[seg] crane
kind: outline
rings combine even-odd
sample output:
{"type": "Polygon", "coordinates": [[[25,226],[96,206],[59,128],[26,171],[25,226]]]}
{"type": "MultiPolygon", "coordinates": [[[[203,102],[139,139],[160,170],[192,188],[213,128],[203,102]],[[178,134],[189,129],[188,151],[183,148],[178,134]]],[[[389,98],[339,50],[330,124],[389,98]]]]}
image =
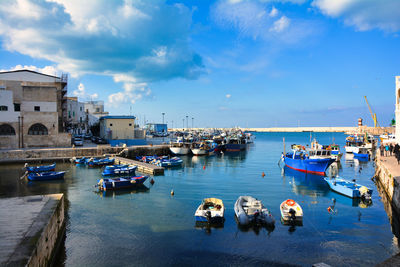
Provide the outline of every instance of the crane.
{"type": "Polygon", "coordinates": [[[376,113],[373,112],[370,105],[369,104],[369,103],[366,96],[364,96],[366,102],[368,107],[371,114],[372,119],[374,123],[374,127],[377,128],[375,127],[380,127],[378,122],[377,120],[376,113]]]}

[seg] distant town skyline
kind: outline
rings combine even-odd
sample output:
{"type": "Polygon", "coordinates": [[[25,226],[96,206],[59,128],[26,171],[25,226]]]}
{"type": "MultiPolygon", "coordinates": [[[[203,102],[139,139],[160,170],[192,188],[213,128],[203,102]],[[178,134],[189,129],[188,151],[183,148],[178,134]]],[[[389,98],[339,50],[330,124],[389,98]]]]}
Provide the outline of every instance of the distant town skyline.
{"type": "Polygon", "coordinates": [[[400,74],[400,35],[399,0],[378,1],[340,0],[168,1],[94,1],[60,0],[37,1],[25,0],[5,0],[0,7],[0,71],[28,69],[52,75],[69,74],[68,96],[78,96],[80,101],[103,100],[110,115],[135,115],[140,123],[165,121],[171,127],[234,127],[356,126],[360,116],[368,126],[374,126],[364,96],[368,98],[381,126],[388,126],[394,117],[395,101],[395,76],[400,74]]]}

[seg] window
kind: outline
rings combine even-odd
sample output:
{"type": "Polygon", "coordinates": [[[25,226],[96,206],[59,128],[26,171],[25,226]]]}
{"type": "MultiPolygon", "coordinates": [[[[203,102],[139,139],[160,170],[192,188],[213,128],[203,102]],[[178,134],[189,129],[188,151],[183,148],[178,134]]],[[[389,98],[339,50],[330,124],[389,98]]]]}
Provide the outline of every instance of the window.
{"type": "Polygon", "coordinates": [[[71,111],[68,111],[68,118],[71,118],[71,111]]]}
{"type": "Polygon", "coordinates": [[[111,124],[110,122],[110,127],[113,126],[112,122],[111,124]]]}
{"type": "Polygon", "coordinates": [[[82,117],[80,117],[80,123],[82,123],[82,117]]]}
{"type": "Polygon", "coordinates": [[[34,111],[40,111],[40,106],[34,106],[34,111]]]}
{"type": "Polygon", "coordinates": [[[132,123],[129,123],[129,126],[132,126],[132,123]]]}
{"type": "Polygon", "coordinates": [[[82,107],[80,107],[80,111],[82,111],[82,107]]]}
{"type": "Polygon", "coordinates": [[[100,112],[100,108],[96,108],[96,112],[100,112]]]}
{"type": "Polygon", "coordinates": [[[75,112],[73,110],[73,117],[75,117],[75,112]]]}
{"type": "Polygon", "coordinates": [[[38,123],[33,125],[29,128],[28,135],[48,135],[48,131],[46,127],[42,124],[38,123]]]}
{"type": "Polygon", "coordinates": [[[7,124],[2,124],[4,125],[0,125],[0,136],[9,135],[15,135],[15,131],[13,127],[7,124]]]}
{"type": "Polygon", "coordinates": [[[0,111],[8,111],[8,106],[0,106],[0,111]]]}
{"type": "Polygon", "coordinates": [[[14,103],[14,111],[17,112],[21,111],[20,106],[22,105],[18,103],[14,103]]]}

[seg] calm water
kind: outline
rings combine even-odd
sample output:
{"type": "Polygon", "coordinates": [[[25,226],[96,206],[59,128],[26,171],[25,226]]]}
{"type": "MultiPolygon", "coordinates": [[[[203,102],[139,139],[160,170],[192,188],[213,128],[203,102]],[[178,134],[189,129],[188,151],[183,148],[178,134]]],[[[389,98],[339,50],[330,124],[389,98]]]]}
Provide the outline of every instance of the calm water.
{"type": "MultiPolygon", "coordinates": [[[[372,206],[367,207],[330,191],[321,177],[304,174],[289,170],[282,170],[277,164],[283,149],[281,137],[285,136],[287,147],[293,143],[309,143],[310,133],[257,133],[256,143],[243,153],[205,157],[184,157],[184,168],[167,170],[164,176],[156,176],[153,187],[146,181],[146,187],[136,190],[103,194],[96,192],[94,185],[100,176],[100,170],[66,164],[57,164],[57,170],[69,170],[64,181],[29,183],[18,178],[22,174],[21,165],[0,166],[0,196],[4,197],[64,192],[69,202],[65,248],[59,261],[67,266],[182,265],[270,265],[283,266],[288,264],[309,266],[314,263],[324,262],[333,266],[364,266],[379,263],[399,251],[380,197],[372,180],[374,169],[373,162],[363,162],[343,157],[339,169],[339,175],[349,179],[355,178],[360,183],[374,189],[372,206]],[[233,205],[239,195],[251,195],[261,200],[270,210],[277,221],[274,229],[239,229],[235,220],[233,205]],[[194,212],[204,197],[222,198],[226,207],[224,227],[207,229],[195,226],[194,212]],[[304,213],[304,225],[293,228],[280,224],[279,203],[290,197],[302,205],[304,213]],[[328,213],[327,208],[335,202],[336,214],[328,213]],[[169,195],[173,188],[175,196],[169,195]],[[261,177],[263,171],[267,176],[261,177]]],[[[314,133],[321,144],[330,144],[333,138],[343,147],[345,134],[314,133]]]]}

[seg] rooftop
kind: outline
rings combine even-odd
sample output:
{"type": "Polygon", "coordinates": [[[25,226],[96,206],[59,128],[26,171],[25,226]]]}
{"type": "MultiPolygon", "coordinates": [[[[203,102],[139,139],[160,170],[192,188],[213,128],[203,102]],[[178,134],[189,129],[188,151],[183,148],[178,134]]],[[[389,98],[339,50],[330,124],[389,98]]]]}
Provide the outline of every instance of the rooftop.
{"type": "Polygon", "coordinates": [[[109,119],[136,119],[136,117],[135,116],[131,116],[121,115],[119,116],[106,116],[100,117],[100,120],[109,119]]]}

